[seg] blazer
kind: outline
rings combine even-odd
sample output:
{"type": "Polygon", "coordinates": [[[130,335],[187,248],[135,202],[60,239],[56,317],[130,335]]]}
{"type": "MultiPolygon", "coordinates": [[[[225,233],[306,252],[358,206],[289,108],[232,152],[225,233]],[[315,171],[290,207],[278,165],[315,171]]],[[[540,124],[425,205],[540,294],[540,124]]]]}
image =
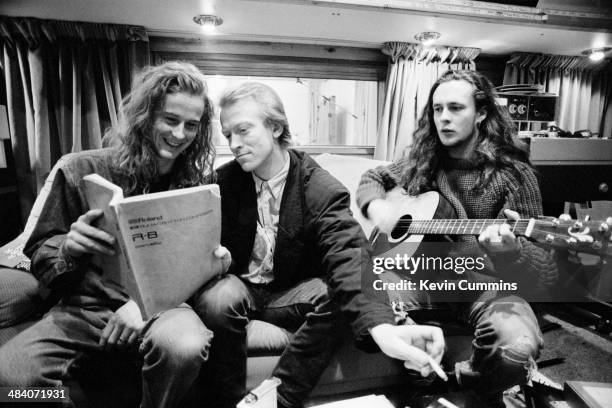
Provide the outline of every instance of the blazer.
{"type": "MultiPolygon", "coordinates": [[[[289,149],[290,165],[280,207],[279,222],[273,261],[274,280],[269,287],[274,291],[285,290],[306,279],[317,277],[324,279],[330,287],[334,298],[350,321],[358,341],[369,338],[368,329],[382,323],[394,324],[394,315],[388,303],[366,296],[362,292],[362,273],[369,265],[371,253],[370,246],[361,228],[350,212],[350,195],[343,185],[315,162],[308,154],[289,149]]],[[[236,160],[219,167],[217,174],[221,193],[222,217],[221,243],[232,253],[232,265],[229,272],[239,275],[246,271],[255,240],[257,217],[257,202],[254,181],[250,172],[244,172],[236,160]]]]}

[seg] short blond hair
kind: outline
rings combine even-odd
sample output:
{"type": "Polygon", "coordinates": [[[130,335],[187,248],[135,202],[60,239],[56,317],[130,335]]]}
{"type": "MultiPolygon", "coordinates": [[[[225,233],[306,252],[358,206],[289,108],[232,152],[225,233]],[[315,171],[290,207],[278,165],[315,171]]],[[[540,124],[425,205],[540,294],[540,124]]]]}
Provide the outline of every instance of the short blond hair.
{"type": "Polygon", "coordinates": [[[282,132],[277,140],[280,146],[285,148],[291,145],[291,135],[287,118],[283,104],[279,96],[270,86],[257,82],[244,82],[232,87],[226,89],[220,99],[219,105],[221,109],[234,104],[246,98],[252,98],[260,107],[264,116],[264,123],[271,128],[278,126],[282,127],[282,132]]]}

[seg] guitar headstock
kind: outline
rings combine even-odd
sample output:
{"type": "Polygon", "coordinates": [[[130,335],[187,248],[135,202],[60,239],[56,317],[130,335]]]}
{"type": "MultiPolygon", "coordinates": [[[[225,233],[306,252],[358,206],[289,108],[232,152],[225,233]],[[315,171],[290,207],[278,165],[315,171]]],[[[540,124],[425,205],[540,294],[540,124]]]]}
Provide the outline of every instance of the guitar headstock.
{"type": "Polygon", "coordinates": [[[588,218],[581,220],[573,220],[562,216],[558,218],[552,217],[542,217],[534,221],[529,237],[533,240],[557,248],[580,252],[588,253],[605,257],[612,257],[612,216],[603,221],[593,221],[588,218]]]}

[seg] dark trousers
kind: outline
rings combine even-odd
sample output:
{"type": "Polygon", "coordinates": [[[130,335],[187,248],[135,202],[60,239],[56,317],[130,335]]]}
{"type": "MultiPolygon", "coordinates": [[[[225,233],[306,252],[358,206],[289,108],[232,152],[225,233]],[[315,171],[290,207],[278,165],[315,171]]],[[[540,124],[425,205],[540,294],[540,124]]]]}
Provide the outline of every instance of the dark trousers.
{"type": "Polygon", "coordinates": [[[280,404],[287,407],[300,407],[316,384],[342,340],[341,331],[337,329],[342,322],[340,312],[329,294],[330,290],[326,283],[318,278],[305,281],[286,291],[273,293],[263,285],[253,285],[231,274],[208,284],[194,300],[194,307],[208,328],[214,332],[210,358],[206,371],[211,373],[207,381],[211,388],[217,390],[216,407],[232,407],[246,394],[247,324],[250,319],[262,320],[295,332],[283,353],[272,375],[280,379],[282,383],[278,389],[278,399],[280,404]]]}
{"type": "MultiPolygon", "coordinates": [[[[77,306],[60,304],[55,306],[39,321],[10,340],[0,348],[0,387],[33,386],[53,387],[63,385],[65,381],[73,377],[74,367],[82,357],[105,351],[98,344],[101,333],[113,312],[105,307],[83,308],[77,306]]],[[[179,407],[196,379],[207,357],[212,334],[189,306],[185,305],[162,313],[149,323],[134,354],[142,359],[142,408],[179,407]]],[[[117,373],[118,382],[124,377],[124,373],[117,373]]]]}

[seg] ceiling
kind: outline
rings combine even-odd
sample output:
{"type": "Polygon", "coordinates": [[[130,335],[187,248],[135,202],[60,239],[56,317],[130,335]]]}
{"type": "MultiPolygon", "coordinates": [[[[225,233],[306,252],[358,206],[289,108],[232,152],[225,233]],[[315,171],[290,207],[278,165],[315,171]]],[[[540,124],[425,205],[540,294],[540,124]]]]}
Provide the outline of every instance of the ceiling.
{"type": "Polygon", "coordinates": [[[579,56],[583,50],[595,47],[612,46],[612,9],[608,0],[539,0],[538,8],[507,5],[532,4],[536,1],[505,1],[506,5],[466,0],[319,0],[315,1],[297,0],[176,0],[171,2],[164,0],[0,0],[0,14],[54,19],[140,25],[145,26],[151,35],[194,37],[204,37],[202,31],[191,19],[198,14],[215,14],[223,18],[224,22],[219,28],[218,38],[226,39],[353,46],[379,48],[385,41],[401,41],[414,42],[414,35],[422,31],[439,31],[442,35],[438,43],[443,45],[476,47],[489,54],[505,54],[515,51],[536,52],[579,56]]]}

